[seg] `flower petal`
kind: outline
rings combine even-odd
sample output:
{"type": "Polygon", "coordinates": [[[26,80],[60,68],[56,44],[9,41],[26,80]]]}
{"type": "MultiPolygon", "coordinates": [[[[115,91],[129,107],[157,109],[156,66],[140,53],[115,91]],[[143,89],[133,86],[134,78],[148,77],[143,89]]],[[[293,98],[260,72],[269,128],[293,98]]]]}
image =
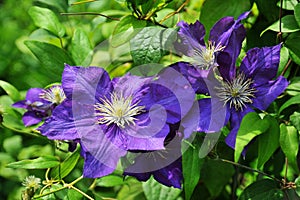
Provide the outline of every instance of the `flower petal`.
{"type": "Polygon", "coordinates": [[[31,126],[37,124],[42,121],[43,117],[37,115],[36,112],[30,111],[26,111],[28,112],[25,112],[22,118],[22,120],[25,126],[28,127],[26,126],[31,126]]]}
{"type": "Polygon", "coordinates": [[[271,103],[285,90],[288,85],[288,81],[283,76],[279,76],[275,81],[270,81],[258,87],[256,87],[257,91],[255,94],[256,97],[253,100],[253,106],[261,110],[266,110],[271,103]]]}
{"type": "Polygon", "coordinates": [[[254,48],[248,51],[240,66],[240,71],[244,73],[247,77],[252,78],[256,84],[262,84],[266,83],[271,80],[275,77],[277,72],[280,58],[280,52],[281,44],[278,45],[270,47],[258,48],[254,48]]]}
{"type": "Polygon", "coordinates": [[[26,94],[26,100],[30,101],[31,103],[36,102],[44,102],[46,101],[42,99],[41,100],[40,95],[43,91],[43,89],[39,88],[32,88],[28,90],[26,94]]]}
{"type": "Polygon", "coordinates": [[[28,103],[27,102],[29,101],[26,100],[22,100],[17,102],[13,104],[12,105],[12,106],[18,108],[22,108],[27,109],[28,107],[28,103]]]}

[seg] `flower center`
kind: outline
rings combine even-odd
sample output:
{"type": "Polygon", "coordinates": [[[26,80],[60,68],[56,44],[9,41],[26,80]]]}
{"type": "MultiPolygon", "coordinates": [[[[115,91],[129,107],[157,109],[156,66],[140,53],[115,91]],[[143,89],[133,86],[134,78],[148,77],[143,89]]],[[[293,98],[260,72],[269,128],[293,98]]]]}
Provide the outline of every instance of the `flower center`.
{"type": "Polygon", "coordinates": [[[61,87],[62,86],[54,86],[45,90],[40,94],[40,98],[41,98],[54,104],[58,104],[57,105],[61,103],[66,97],[64,92],[61,87]]]}
{"type": "Polygon", "coordinates": [[[208,69],[215,64],[215,54],[216,53],[223,50],[225,47],[226,46],[222,46],[219,42],[216,46],[214,42],[208,41],[206,48],[202,47],[199,48],[201,49],[195,49],[194,52],[194,57],[193,59],[196,65],[197,65],[202,69],[208,69]]]}
{"type": "Polygon", "coordinates": [[[257,90],[256,89],[251,87],[253,80],[249,78],[247,80],[243,73],[240,73],[236,78],[229,82],[230,81],[223,81],[221,82],[222,86],[220,87],[216,87],[217,93],[217,94],[224,103],[224,105],[228,103],[229,103],[230,108],[234,107],[236,111],[245,109],[247,103],[253,103],[252,98],[255,98],[254,94],[257,90]]]}
{"type": "Polygon", "coordinates": [[[106,97],[99,100],[103,103],[96,103],[95,107],[96,115],[100,117],[98,120],[99,125],[100,124],[104,124],[109,125],[113,123],[122,128],[124,128],[126,124],[131,125],[129,124],[135,125],[135,122],[136,118],[134,117],[144,111],[145,106],[138,106],[139,102],[132,104],[132,96],[129,96],[125,98],[122,94],[120,95],[115,94],[117,93],[112,93],[111,96],[111,100],[107,99],[106,97]]]}

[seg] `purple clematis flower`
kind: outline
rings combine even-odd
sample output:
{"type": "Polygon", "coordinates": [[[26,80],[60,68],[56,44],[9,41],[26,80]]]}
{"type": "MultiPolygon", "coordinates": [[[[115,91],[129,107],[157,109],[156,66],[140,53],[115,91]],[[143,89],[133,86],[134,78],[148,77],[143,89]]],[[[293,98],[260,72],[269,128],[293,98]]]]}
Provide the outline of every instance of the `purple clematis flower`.
{"type": "Polygon", "coordinates": [[[171,131],[165,140],[165,150],[161,150],[148,152],[142,152],[136,153],[137,155],[133,164],[129,166],[125,169],[124,175],[128,175],[136,177],[140,181],[146,181],[153,175],[154,179],[163,184],[167,186],[172,186],[176,188],[181,188],[181,183],[183,179],[182,170],[181,147],[181,142],[182,138],[181,133],[177,131],[177,127],[175,130],[175,126],[171,126],[171,131]]]}
{"type": "MultiPolygon", "coordinates": [[[[260,48],[254,48],[248,51],[239,68],[237,69],[225,68],[230,72],[222,74],[216,74],[217,70],[211,70],[206,79],[202,81],[206,81],[206,90],[208,89],[211,98],[200,99],[198,103],[200,110],[200,116],[213,116],[212,119],[216,122],[218,122],[218,126],[211,126],[212,122],[206,123],[200,121],[196,129],[206,132],[205,130],[218,131],[222,124],[230,123],[231,130],[225,141],[230,147],[234,148],[237,134],[239,128],[243,117],[250,112],[254,112],[254,109],[262,110],[266,110],[271,103],[284,91],[288,84],[288,82],[282,75],[276,78],[279,62],[281,45],[276,46],[260,48]],[[223,114],[217,108],[221,109],[220,104],[223,104],[223,114]],[[219,127],[213,130],[211,127],[219,127]],[[201,109],[204,105],[206,109],[201,109]]],[[[189,118],[191,118],[198,113],[191,112],[189,118]]],[[[188,121],[183,123],[189,124],[188,121]]]]}
{"type": "Polygon", "coordinates": [[[246,30],[240,20],[246,19],[250,12],[245,12],[235,21],[233,17],[225,17],[219,20],[211,29],[207,45],[204,40],[205,33],[204,25],[197,21],[193,24],[188,24],[183,21],[179,22],[178,25],[180,28],[178,34],[180,41],[175,44],[175,48],[178,52],[183,54],[189,57],[190,63],[198,68],[207,70],[215,66],[223,66],[219,69],[221,74],[231,72],[223,69],[226,67],[234,69],[235,65],[235,61],[239,54],[242,46],[242,42],[246,35],[246,30]]]}
{"type": "Polygon", "coordinates": [[[48,88],[49,89],[36,88],[32,88],[28,90],[26,95],[26,99],[15,103],[12,106],[19,108],[23,108],[28,110],[25,112],[22,118],[23,122],[25,126],[29,126],[37,124],[51,115],[52,110],[65,99],[65,95],[60,85],[55,85],[48,88]]]}
{"type": "MultiPolygon", "coordinates": [[[[62,86],[66,96],[66,100],[53,111],[52,115],[38,130],[50,139],[59,140],[79,140],[82,147],[82,154],[85,159],[84,172],[84,176],[93,178],[103,176],[112,172],[115,168],[119,158],[125,155],[127,150],[159,150],[164,149],[164,141],[170,130],[169,125],[180,121],[182,112],[178,100],[173,92],[163,85],[160,77],[155,80],[151,77],[144,78],[128,74],[122,77],[111,79],[104,69],[96,67],[90,67],[86,68],[66,65],[62,77],[62,86]]],[[[185,99],[187,95],[186,89],[186,85],[181,85],[182,90],[181,94],[185,99]]]]}

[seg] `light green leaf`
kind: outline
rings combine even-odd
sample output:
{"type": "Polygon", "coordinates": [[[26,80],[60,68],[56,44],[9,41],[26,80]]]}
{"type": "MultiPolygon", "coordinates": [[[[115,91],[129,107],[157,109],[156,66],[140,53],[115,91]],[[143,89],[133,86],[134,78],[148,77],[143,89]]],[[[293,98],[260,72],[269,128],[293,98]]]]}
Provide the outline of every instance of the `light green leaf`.
{"type": "Polygon", "coordinates": [[[266,120],[268,120],[270,125],[266,132],[258,136],[258,158],[257,167],[259,168],[265,164],[276,150],[279,146],[279,142],[280,132],[279,125],[277,121],[277,120],[270,116],[265,116],[266,120]]]}
{"type": "MultiPolygon", "coordinates": [[[[294,10],[294,7],[298,4],[297,0],[283,0],[283,4],[282,8],[286,10],[294,10]]],[[[280,3],[281,5],[280,1],[278,1],[277,6],[280,7],[280,3]]]]}
{"type": "Polygon", "coordinates": [[[51,177],[53,177],[55,179],[61,178],[62,180],[65,177],[73,170],[77,163],[80,157],[79,148],[71,154],[58,166],[54,168],[51,172],[51,177]]]}
{"type": "Polygon", "coordinates": [[[291,58],[297,63],[300,63],[300,46],[298,44],[300,41],[300,32],[296,32],[291,34],[287,37],[287,38],[285,42],[285,45],[290,51],[291,58]],[[296,55],[293,55],[294,54],[296,55]]]}
{"type": "MultiPolygon", "coordinates": [[[[211,195],[211,196],[216,197],[221,193],[225,185],[230,182],[230,180],[234,173],[234,169],[233,166],[227,163],[217,160],[207,160],[204,164],[201,171],[201,179],[204,183],[208,189],[211,195]]],[[[191,171],[191,174],[193,174],[193,171],[191,171]]]]}
{"type": "Polygon", "coordinates": [[[280,61],[277,73],[277,76],[279,76],[284,69],[284,68],[286,65],[289,59],[289,51],[286,47],[282,47],[280,51],[280,61]]]}
{"type": "Polygon", "coordinates": [[[116,26],[114,30],[113,35],[111,42],[112,46],[115,47],[119,46],[127,42],[135,36],[138,32],[142,30],[142,28],[146,27],[147,23],[145,20],[140,20],[135,17],[131,15],[129,15],[124,17],[120,20],[120,21],[116,26]]]}
{"type": "Polygon", "coordinates": [[[297,130],[300,131],[300,113],[296,111],[291,115],[290,116],[290,120],[297,130]]]}
{"type": "Polygon", "coordinates": [[[11,84],[4,81],[0,80],[0,87],[10,96],[13,101],[19,101],[21,97],[20,98],[20,94],[18,90],[12,85],[11,84]]]}
{"type": "Polygon", "coordinates": [[[295,6],[294,11],[295,18],[298,24],[299,27],[300,25],[300,3],[299,3],[295,6]]]}
{"type": "Polygon", "coordinates": [[[76,29],[73,36],[72,41],[72,45],[71,54],[74,61],[77,66],[89,66],[91,62],[93,53],[93,49],[91,45],[90,41],[87,34],[81,29],[76,29]]]}
{"type": "Polygon", "coordinates": [[[292,97],[288,100],[280,107],[279,112],[280,113],[285,109],[292,105],[299,104],[300,104],[300,95],[298,95],[293,97],[292,97]]]}
{"type": "Polygon", "coordinates": [[[290,83],[286,89],[287,94],[292,95],[290,96],[295,96],[300,95],[300,77],[294,77],[290,82],[290,83]]]}
{"type": "Polygon", "coordinates": [[[299,171],[297,163],[297,156],[299,148],[299,144],[298,133],[297,129],[293,126],[287,126],[284,124],[280,124],[280,144],[281,148],[288,160],[289,165],[293,167],[294,170],[298,173],[299,173],[299,171]]]}
{"type": "Polygon", "coordinates": [[[248,199],[255,200],[282,200],[284,196],[283,191],[279,189],[275,182],[269,179],[263,179],[258,181],[257,181],[248,186],[242,193],[239,198],[239,200],[250,200],[248,199]]]}
{"type": "Polygon", "coordinates": [[[296,187],[295,191],[297,194],[299,198],[300,196],[300,177],[298,176],[295,180],[296,187]]]}
{"type": "Polygon", "coordinates": [[[150,63],[158,63],[160,60],[162,56],[164,56],[167,51],[172,47],[172,43],[175,41],[175,37],[176,33],[173,29],[166,29],[158,27],[144,27],[130,42],[131,49],[131,53],[134,63],[134,65],[137,66],[150,63]]]}
{"type": "Polygon", "coordinates": [[[239,162],[238,161],[242,152],[246,146],[253,138],[265,132],[269,127],[269,121],[265,118],[266,119],[261,119],[259,115],[255,112],[250,112],[244,116],[237,134],[235,148],[234,158],[235,162],[239,162]]]}
{"type": "Polygon", "coordinates": [[[41,0],[35,0],[35,2],[44,4],[50,6],[57,8],[59,11],[63,12],[67,11],[68,6],[67,1],[57,1],[41,0]]]}
{"type": "Polygon", "coordinates": [[[32,6],[29,11],[29,15],[31,16],[36,26],[47,30],[51,32],[55,35],[61,38],[63,37],[65,33],[65,29],[64,28],[59,21],[56,15],[50,10],[46,8],[36,7],[38,6],[32,6]]]}
{"type": "Polygon", "coordinates": [[[200,19],[201,23],[203,23],[205,27],[207,33],[208,33],[215,23],[223,17],[228,16],[232,16],[236,19],[241,14],[246,11],[250,10],[251,6],[250,1],[246,0],[237,1],[235,0],[221,0],[223,1],[217,0],[208,0],[210,1],[205,1],[201,10],[200,19]]]}
{"type": "Polygon", "coordinates": [[[112,175],[109,175],[96,179],[96,186],[105,187],[112,187],[122,185],[125,183],[123,179],[123,177],[116,175],[110,174],[112,175]]]}
{"type": "MultiPolygon", "coordinates": [[[[281,23],[281,32],[284,33],[290,33],[295,32],[300,30],[300,27],[298,25],[294,15],[287,15],[283,17],[282,16],[281,23]]],[[[263,35],[266,31],[271,30],[277,32],[279,32],[279,20],[277,21],[263,31],[262,31],[261,35],[263,35]]]]}
{"type": "Polygon", "coordinates": [[[185,193],[185,199],[190,199],[192,195],[194,190],[198,183],[200,178],[200,170],[204,162],[204,159],[200,159],[198,155],[199,155],[200,148],[201,142],[196,138],[195,137],[194,147],[189,146],[185,152],[183,152],[182,159],[182,167],[183,175],[184,179],[183,186],[185,193]]]}
{"type": "Polygon", "coordinates": [[[12,168],[32,169],[42,169],[51,168],[59,165],[60,164],[57,158],[53,156],[45,156],[30,160],[22,160],[20,161],[7,164],[7,167],[12,168]]]}
{"type": "Polygon", "coordinates": [[[143,190],[142,183],[134,179],[127,179],[126,182],[130,184],[124,184],[118,193],[116,199],[121,200],[138,200],[145,199],[143,192],[143,190]]]}
{"type": "Polygon", "coordinates": [[[11,155],[16,156],[21,149],[22,147],[22,137],[18,135],[17,135],[10,137],[6,138],[3,142],[3,147],[7,153],[9,153],[11,155]]]}
{"type": "Polygon", "coordinates": [[[55,82],[60,82],[61,80],[61,75],[63,71],[65,62],[66,63],[70,65],[73,65],[73,61],[70,57],[65,51],[61,49],[56,46],[46,43],[37,41],[33,41],[27,40],[29,41],[25,41],[25,44],[33,53],[42,64],[42,65],[45,69],[44,70],[48,72],[48,76],[51,77],[52,81],[55,82]]]}
{"type": "Polygon", "coordinates": [[[178,197],[182,190],[171,187],[168,187],[158,182],[152,177],[146,182],[144,182],[142,183],[144,192],[147,199],[148,200],[174,200],[178,197]]]}

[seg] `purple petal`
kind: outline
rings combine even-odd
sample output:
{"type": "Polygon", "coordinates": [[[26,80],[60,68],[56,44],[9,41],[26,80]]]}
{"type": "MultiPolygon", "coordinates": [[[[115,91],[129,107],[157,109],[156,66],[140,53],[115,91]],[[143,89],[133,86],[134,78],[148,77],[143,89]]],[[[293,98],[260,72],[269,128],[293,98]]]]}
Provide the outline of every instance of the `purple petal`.
{"type": "Polygon", "coordinates": [[[190,64],[185,62],[178,62],[169,66],[174,69],[180,73],[190,84],[194,90],[196,94],[204,94],[208,93],[208,90],[205,82],[204,79],[207,76],[208,72],[207,70],[200,70],[196,68],[190,64]]]}
{"type": "Polygon", "coordinates": [[[40,98],[40,95],[44,90],[40,88],[32,88],[28,90],[26,94],[26,100],[27,100],[32,103],[35,102],[44,102],[46,101],[40,98]]]}
{"type": "Polygon", "coordinates": [[[231,109],[230,122],[230,126],[231,130],[229,134],[227,136],[225,140],[226,144],[233,149],[235,149],[235,146],[237,133],[240,127],[241,122],[243,118],[246,114],[250,112],[254,112],[250,107],[246,107],[245,110],[236,112],[234,109],[235,108],[231,109]]]}
{"type": "Polygon", "coordinates": [[[13,104],[12,105],[12,106],[18,108],[22,108],[27,109],[28,107],[28,101],[26,100],[22,100],[17,102],[13,104]]]}
{"type": "Polygon", "coordinates": [[[36,115],[36,112],[29,111],[25,113],[24,112],[24,116],[23,114],[22,120],[25,126],[28,127],[26,126],[31,126],[37,124],[42,121],[43,117],[36,115]]]}
{"type": "Polygon", "coordinates": [[[112,91],[112,85],[108,73],[104,69],[97,67],[86,67],[88,68],[73,66],[66,65],[62,77],[62,86],[67,98],[72,99],[81,103],[86,104],[94,104],[96,99],[98,100],[108,94],[112,91]]]}
{"type": "Polygon", "coordinates": [[[198,21],[197,21],[193,24],[187,24],[186,22],[182,21],[177,24],[180,28],[178,35],[180,39],[180,43],[176,44],[175,45],[176,50],[188,56],[192,56],[194,53],[194,49],[198,49],[205,46],[204,38],[205,34],[205,29],[203,25],[198,21]]]}
{"type": "Polygon", "coordinates": [[[270,81],[258,87],[256,87],[257,91],[255,94],[255,98],[253,100],[253,106],[261,110],[266,110],[271,103],[285,90],[288,85],[288,81],[283,76],[279,76],[275,81],[270,81]]]}
{"type": "Polygon", "coordinates": [[[262,84],[266,83],[271,80],[276,76],[278,68],[280,57],[280,52],[281,44],[271,47],[258,48],[254,48],[248,51],[240,66],[240,71],[244,73],[247,77],[249,77],[253,79],[255,83],[262,84]]]}

